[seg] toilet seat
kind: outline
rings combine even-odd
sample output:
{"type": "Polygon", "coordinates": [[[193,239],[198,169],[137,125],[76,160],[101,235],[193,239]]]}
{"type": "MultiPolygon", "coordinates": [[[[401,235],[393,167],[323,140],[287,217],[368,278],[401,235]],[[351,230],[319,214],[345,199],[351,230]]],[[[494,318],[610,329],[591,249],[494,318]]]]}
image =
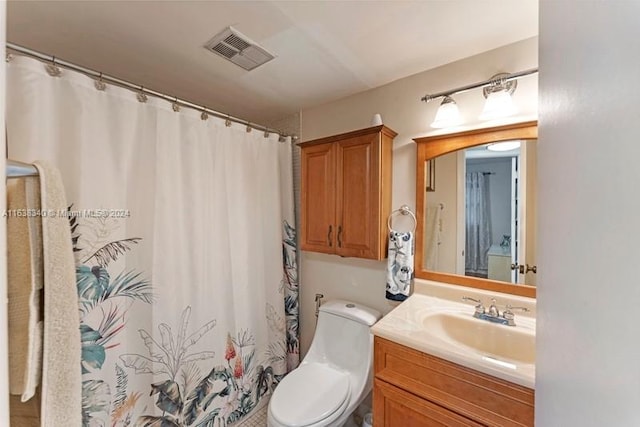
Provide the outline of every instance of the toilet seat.
{"type": "Polygon", "coordinates": [[[326,425],[340,416],[349,402],[350,390],[349,375],[322,363],[308,363],[300,366],[284,378],[277,387],[270,401],[270,412],[274,419],[280,424],[292,427],[303,427],[313,425],[321,422],[326,425]]]}

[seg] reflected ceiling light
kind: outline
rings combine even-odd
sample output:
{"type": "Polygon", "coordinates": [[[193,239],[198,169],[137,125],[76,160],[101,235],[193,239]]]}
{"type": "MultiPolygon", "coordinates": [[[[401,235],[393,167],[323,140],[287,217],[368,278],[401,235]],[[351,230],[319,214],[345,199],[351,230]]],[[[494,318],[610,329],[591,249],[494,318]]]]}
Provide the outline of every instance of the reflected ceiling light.
{"type": "Polygon", "coordinates": [[[495,74],[491,79],[491,84],[483,88],[483,94],[486,99],[483,110],[479,118],[482,120],[490,120],[515,114],[516,110],[511,97],[517,86],[517,80],[504,80],[510,75],[506,73],[495,74]]]}
{"type": "Polygon", "coordinates": [[[483,88],[483,93],[486,100],[480,119],[485,120],[511,115],[516,112],[511,96],[517,87],[517,79],[534,74],[538,73],[538,68],[533,68],[515,73],[500,73],[487,80],[436,93],[424,95],[420,100],[426,103],[439,98],[444,98],[439,108],[434,121],[431,126],[435,128],[439,128],[460,125],[461,121],[458,107],[455,102],[451,97],[455,94],[466,92],[478,88],[483,88]]]}
{"type": "Polygon", "coordinates": [[[445,96],[440,106],[437,111],[434,121],[431,123],[431,127],[436,128],[442,128],[454,126],[459,125],[461,121],[459,110],[457,105],[454,99],[449,96],[445,96]]]}
{"type": "Polygon", "coordinates": [[[490,144],[487,146],[487,150],[494,151],[507,151],[516,149],[520,147],[521,143],[520,141],[506,141],[504,142],[494,143],[490,144]]]}

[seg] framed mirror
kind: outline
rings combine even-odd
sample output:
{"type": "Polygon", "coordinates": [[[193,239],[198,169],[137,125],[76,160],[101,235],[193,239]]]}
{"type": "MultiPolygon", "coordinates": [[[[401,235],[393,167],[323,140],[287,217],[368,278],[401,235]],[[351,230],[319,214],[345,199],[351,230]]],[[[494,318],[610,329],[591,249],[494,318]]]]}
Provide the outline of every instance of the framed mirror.
{"type": "Polygon", "coordinates": [[[414,139],[417,145],[416,213],[417,220],[416,239],[415,277],[529,297],[536,297],[536,169],[537,121],[521,123],[414,139]]]}

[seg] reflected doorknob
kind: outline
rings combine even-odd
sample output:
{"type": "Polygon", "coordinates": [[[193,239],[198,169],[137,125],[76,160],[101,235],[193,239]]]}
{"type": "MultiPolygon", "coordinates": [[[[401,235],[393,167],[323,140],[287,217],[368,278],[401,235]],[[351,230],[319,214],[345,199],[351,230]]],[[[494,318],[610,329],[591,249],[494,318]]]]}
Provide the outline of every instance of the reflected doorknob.
{"type": "Polygon", "coordinates": [[[537,267],[536,265],[530,266],[528,265],[530,264],[526,264],[526,272],[534,272],[532,273],[537,274],[537,267]]]}
{"type": "Polygon", "coordinates": [[[513,264],[512,262],[511,266],[511,270],[519,270],[517,271],[521,274],[525,274],[525,266],[523,265],[513,264]]]}

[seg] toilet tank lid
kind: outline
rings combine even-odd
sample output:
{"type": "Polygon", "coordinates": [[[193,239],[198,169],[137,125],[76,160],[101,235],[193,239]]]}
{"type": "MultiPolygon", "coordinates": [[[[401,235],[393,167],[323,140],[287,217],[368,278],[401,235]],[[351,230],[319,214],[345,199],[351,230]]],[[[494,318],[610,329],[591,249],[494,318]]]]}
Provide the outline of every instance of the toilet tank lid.
{"type": "Polygon", "coordinates": [[[366,325],[370,326],[377,322],[381,317],[381,313],[376,310],[354,302],[342,300],[330,300],[321,305],[320,311],[343,317],[366,325]]]}

